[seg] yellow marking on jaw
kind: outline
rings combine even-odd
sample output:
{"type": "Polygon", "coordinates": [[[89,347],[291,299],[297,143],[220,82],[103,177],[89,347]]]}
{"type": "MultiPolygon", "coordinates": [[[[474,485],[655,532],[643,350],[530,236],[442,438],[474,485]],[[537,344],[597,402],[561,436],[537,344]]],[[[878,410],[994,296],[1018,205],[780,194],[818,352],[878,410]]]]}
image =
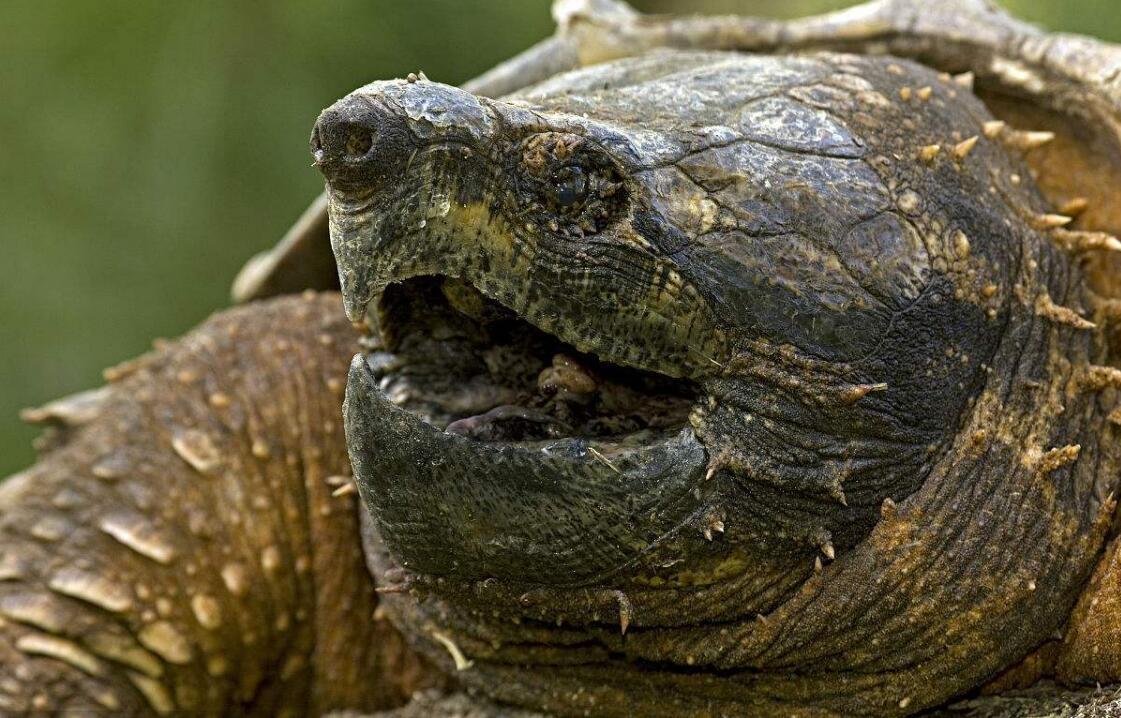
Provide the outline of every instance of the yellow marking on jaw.
{"type": "Polygon", "coordinates": [[[510,259],[513,255],[513,249],[517,240],[505,221],[497,221],[488,203],[477,202],[464,205],[453,201],[448,208],[448,212],[443,212],[428,225],[432,229],[452,232],[456,234],[459,241],[465,243],[464,251],[483,249],[494,259],[510,259]]]}

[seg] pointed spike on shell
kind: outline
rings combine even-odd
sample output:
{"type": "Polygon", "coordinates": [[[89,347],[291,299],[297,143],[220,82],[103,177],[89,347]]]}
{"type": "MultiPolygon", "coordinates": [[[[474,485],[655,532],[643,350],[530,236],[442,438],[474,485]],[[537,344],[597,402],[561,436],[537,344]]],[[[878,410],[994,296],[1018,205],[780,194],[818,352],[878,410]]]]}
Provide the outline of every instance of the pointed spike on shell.
{"type": "Polygon", "coordinates": [[[1048,213],[1035,216],[1033,224],[1036,228],[1045,230],[1050,229],[1060,228],[1069,224],[1074,220],[1070,216],[1052,213],[1048,213]]]}
{"type": "Polygon", "coordinates": [[[851,385],[842,390],[841,395],[841,400],[843,404],[849,405],[854,404],[862,399],[870,393],[885,391],[888,387],[887,383],[881,382],[880,383],[870,384],[851,385]]]}
{"type": "Polygon", "coordinates": [[[1028,151],[1036,149],[1049,143],[1055,139],[1055,133],[1047,131],[1034,131],[1008,130],[1001,134],[1001,139],[1004,145],[1012,149],[1023,151],[1028,151]]]}
{"type": "Polygon", "coordinates": [[[937,158],[941,151],[941,146],[937,144],[932,144],[920,148],[919,153],[920,159],[928,163],[932,162],[933,160],[937,158]]]}
{"type": "Polygon", "coordinates": [[[625,635],[630,624],[633,618],[633,606],[624,592],[620,590],[616,590],[611,592],[618,605],[619,613],[619,622],[621,635],[625,635]]]}
{"type": "Polygon", "coordinates": [[[814,565],[813,569],[815,574],[820,574],[823,570],[823,564],[820,556],[815,556],[814,561],[814,565]]]}
{"type": "Polygon", "coordinates": [[[439,631],[431,631],[430,634],[435,640],[442,644],[452,658],[456,671],[462,671],[470,669],[474,665],[474,661],[468,659],[451,637],[448,636],[439,631]]]}
{"type": "Polygon", "coordinates": [[[896,517],[898,509],[897,505],[893,499],[887,496],[882,502],[880,508],[880,514],[882,519],[890,519],[896,517]]]}
{"type": "Polygon", "coordinates": [[[827,541],[822,544],[820,548],[821,552],[827,560],[832,561],[835,559],[835,550],[833,545],[831,541],[827,541]]]}
{"type": "Polygon", "coordinates": [[[355,482],[350,482],[337,488],[332,491],[332,497],[340,497],[352,495],[357,493],[357,486],[355,482]]]}
{"type": "Polygon", "coordinates": [[[1088,209],[1089,201],[1086,197],[1073,197],[1062,204],[1058,209],[1058,213],[1062,215],[1073,216],[1080,215],[1088,209]]]}
{"type": "Polygon", "coordinates": [[[971,71],[967,71],[953,76],[952,80],[957,85],[968,90],[972,91],[975,83],[975,73],[971,71]]]}
{"type": "Polygon", "coordinates": [[[999,120],[994,120],[983,123],[982,128],[982,132],[987,139],[996,139],[1001,135],[1007,126],[1006,122],[999,120]]]}
{"type": "Polygon", "coordinates": [[[1090,330],[1095,329],[1097,325],[1087,320],[1070,308],[1056,304],[1048,293],[1044,293],[1038,298],[1036,306],[1036,314],[1048,320],[1080,330],[1090,330]]]}
{"type": "Polygon", "coordinates": [[[979,136],[975,135],[965,140],[964,140],[956,145],[953,150],[953,154],[956,159],[961,160],[965,159],[973,150],[979,140],[979,136]]]}
{"type": "Polygon", "coordinates": [[[1121,240],[1114,236],[1105,232],[1069,230],[1059,227],[1052,231],[1051,237],[1059,246],[1068,251],[1080,252],[1087,251],[1121,251],[1121,240]]]}

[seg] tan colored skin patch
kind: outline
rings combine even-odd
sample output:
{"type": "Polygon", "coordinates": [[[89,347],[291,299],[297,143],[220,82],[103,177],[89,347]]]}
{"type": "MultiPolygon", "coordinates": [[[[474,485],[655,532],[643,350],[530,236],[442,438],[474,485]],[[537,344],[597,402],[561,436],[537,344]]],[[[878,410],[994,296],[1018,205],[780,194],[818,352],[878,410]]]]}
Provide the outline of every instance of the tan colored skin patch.
{"type": "Polygon", "coordinates": [[[171,624],[165,621],[157,621],[142,628],[138,634],[138,638],[141,643],[167,661],[176,664],[185,664],[190,662],[193,653],[190,645],[182,634],[171,624]]]}
{"type": "MultiPolygon", "coordinates": [[[[1121,682],[1121,540],[1113,538],[1073,611],[1064,636],[1055,666],[1056,674],[1063,680],[1077,683],[1089,680],[1104,683],[1121,682]]],[[[1116,502],[1111,502],[1110,508],[1116,507],[1116,502]]]]}
{"type": "Polygon", "coordinates": [[[312,508],[332,499],[326,477],[347,473],[349,466],[338,425],[339,399],[326,384],[344,374],[357,336],[343,317],[338,295],[279,299],[219,316],[183,340],[170,343],[118,376],[101,413],[74,439],[55,448],[21,480],[0,485],[0,679],[12,677],[36,689],[34,700],[43,712],[66,706],[76,698],[115,715],[220,715],[233,706],[260,715],[276,715],[294,705],[315,715],[346,707],[390,708],[424,683],[423,671],[387,622],[353,620],[372,615],[378,603],[361,558],[356,512],[340,510],[325,518],[312,508]],[[71,523],[84,539],[43,543],[28,530],[41,521],[43,505],[71,523]],[[198,439],[222,435],[221,471],[200,477],[213,467],[219,444],[198,439]],[[284,451],[253,451],[255,442],[264,438],[284,451]],[[284,666],[291,666],[287,682],[269,678],[284,666]],[[220,385],[229,400],[213,400],[213,387],[220,385]],[[277,340],[287,342],[287,353],[275,352],[277,340]],[[197,435],[181,433],[184,426],[196,427],[197,435]],[[236,672],[238,681],[215,681],[236,672]],[[369,681],[371,675],[394,676],[387,680],[369,681]]]}

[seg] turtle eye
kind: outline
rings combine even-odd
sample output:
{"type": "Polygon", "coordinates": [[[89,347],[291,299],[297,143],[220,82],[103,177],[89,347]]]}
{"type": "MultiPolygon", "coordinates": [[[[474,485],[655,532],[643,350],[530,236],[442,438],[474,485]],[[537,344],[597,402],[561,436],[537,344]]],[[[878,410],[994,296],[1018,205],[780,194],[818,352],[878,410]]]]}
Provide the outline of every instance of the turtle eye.
{"type": "Polygon", "coordinates": [[[579,135],[557,132],[545,132],[532,135],[521,141],[520,152],[510,154],[510,176],[514,178],[514,191],[510,194],[513,204],[511,208],[518,218],[519,224],[564,237],[584,237],[598,234],[622,215],[627,200],[620,169],[606,151],[579,135]]]}
{"type": "Polygon", "coordinates": [[[557,207],[561,209],[571,209],[583,204],[587,195],[587,178],[585,173],[579,166],[565,166],[556,171],[553,177],[552,198],[557,207]]]}

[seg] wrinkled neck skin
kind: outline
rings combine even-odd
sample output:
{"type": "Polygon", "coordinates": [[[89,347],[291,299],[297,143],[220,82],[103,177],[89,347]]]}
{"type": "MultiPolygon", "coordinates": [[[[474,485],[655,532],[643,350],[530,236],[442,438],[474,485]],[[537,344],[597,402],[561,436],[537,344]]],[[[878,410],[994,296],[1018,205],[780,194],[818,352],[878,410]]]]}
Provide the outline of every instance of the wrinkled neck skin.
{"type": "Polygon", "coordinates": [[[693,54],[643,58],[561,77],[512,101],[485,101],[434,83],[374,83],[340,102],[321,116],[312,147],[329,183],[333,243],[353,319],[390,284],[424,274],[458,278],[544,332],[603,361],[656,373],[695,386],[696,402],[679,434],[598,461],[558,452],[546,461],[525,447],[484,446],[425,424],[381,396],[360,359],[352,368],[346,411],[349,447],[367,508],[366,555],[396,626],[465,685],[503,702],[559,715],[906,715],[970,691],[1059,630],[1104,541],[1119,472],[1102,394],[1090,367],[1110,360],[1101,332],[1063,309],[1094,318],[1077,259],[1058,249],[1036,219],[1048,211],[1021,160],[980,131],[991,116],[976,98],[920,67],[899,61],[836,55],[777,59],[693,54]],[[556,136],[582,138],[583,166],[620,185],[597,215],[555,220],[533,194],[537,159],[531,141],[545,133],[552,163],[556,136]],[[924,159],[921,148],[980,136],[971,150],[924,159]],[[377,127],[372,143],[341,150],[357,128],[377,127]],[[916,100],[901,89],[928,87],[933,95],[916,100]]]}

